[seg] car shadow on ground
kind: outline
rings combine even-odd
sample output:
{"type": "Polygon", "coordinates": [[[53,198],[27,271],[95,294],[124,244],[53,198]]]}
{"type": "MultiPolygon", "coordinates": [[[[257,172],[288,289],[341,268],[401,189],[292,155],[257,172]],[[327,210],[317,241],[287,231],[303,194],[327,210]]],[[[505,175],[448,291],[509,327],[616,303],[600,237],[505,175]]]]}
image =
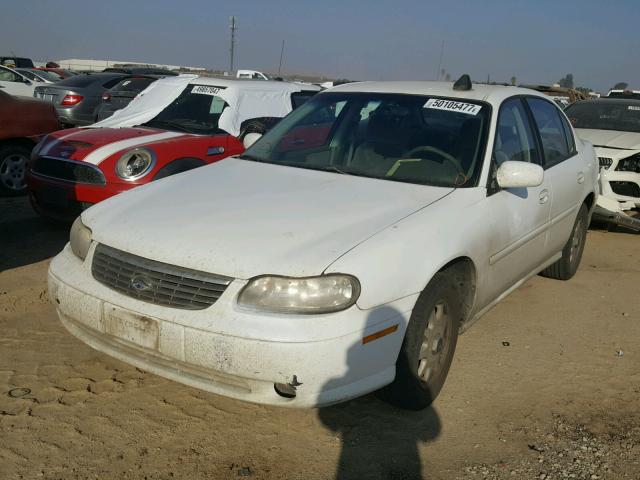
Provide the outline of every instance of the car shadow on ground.
{"type": "MultiPolygon", "coordinates": [[[[420,456],[420,446],[437,438],[442,428],[440,419],[435,409],[431,406],[421,411],[411,411],[401,409],[388,404],[378,392],[348,402],[318,409],[318,415],[323,424],[330,430],[337,433],[341,442],[341,450],[335,478],[339,480],[364,479],[407,480],[422,479],[425,468],[422,464],[420,456]]],[[[342,376],[329,380],[323,387],[323,391],[330,391],[343,386],[350,381],[350,374],[362,369],[363,342],[357,342],[349,348],[346,359],[348,371],[342,376]]],[[[399,312],[388,307],[383,307],[379,310],[385,318],[398,318],[399,312]]],[[[367,322],[369,327],[378,324],[373,330],[381,330],[380,323],[371,320],[377,316],[371,313],[367,322]]],[[[385,341],[382,337],[365,346],[378,351],[374,342],[385,341]]],[[[399,334],[405,329],[401,328],[395,333],[399,334]]],[[[364,330],[369,335],[371,327],[364,330]]],[[[394,341],[387,337],[387,341],[394,341]]]]}
{"type": "Polygon", "coordinates": [[[69,225],[63,223],[57,224],[42,219],[34,212],[29,203],[27,195],[18,197],[0,197],[0,272],[38,262],[52,257],[61,251],[69,238],[69,225]]]}

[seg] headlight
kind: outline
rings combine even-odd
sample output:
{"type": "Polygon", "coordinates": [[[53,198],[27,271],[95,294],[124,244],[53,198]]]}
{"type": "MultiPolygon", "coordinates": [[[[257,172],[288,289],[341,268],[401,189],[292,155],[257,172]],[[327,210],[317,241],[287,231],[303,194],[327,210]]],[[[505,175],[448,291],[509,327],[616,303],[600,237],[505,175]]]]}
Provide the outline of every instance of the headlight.
{"type": "Polygon", "coordinates": [[[70,235],[70,245],[74,254],[83,260],[86,258],[91,242],[91,237],[92,233],[90,229],[83,224],[80,216],[74,221],[74,222],[71,228],[70,235]]]}
{"type": "Polygon", "coordinates": [[[127,180],[135,180],[144,176],[152,169],[155,163],[155,155],[151,150],[144,148],[137,148],[129,151],[122,155],[117,161],[115,170],[118,177],[127,180]]]}
{"type": "Polygon", "coordinates": [[[300,278],[273,276],[258,277],[250,281],[242,290],[238,298],[238,304],[242,307],[258,311],[276,313],[299,314],[313,314],[334,312],[346,309],[355,303],[360,293],[360,285],[358,280],[353,276],[341,274],[329,274],[320,276],[300,278]]]}

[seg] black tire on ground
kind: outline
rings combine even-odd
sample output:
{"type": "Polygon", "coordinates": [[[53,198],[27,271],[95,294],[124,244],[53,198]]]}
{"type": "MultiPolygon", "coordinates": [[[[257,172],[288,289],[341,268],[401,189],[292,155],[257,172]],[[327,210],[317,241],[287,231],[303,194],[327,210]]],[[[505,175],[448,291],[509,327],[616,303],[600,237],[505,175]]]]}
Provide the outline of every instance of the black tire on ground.
{"type": "Polygon", "coordinates": [[[541,275],[545,277],[562,280],[568,280],[574,276],[579,266],[582,256],[586,239],[588,224],[588,209],[586,204],[582,204],[579,211],[570,236],[562,251],[562,257],[557,261],[542,271],[541,275]]]}
{"type": "Polygon", "coordinates": [[[454,354],[460,326],[463,319],[461,295],[452,275],[443,272],[435,275],[416,301],[396,364],[396,376],[393,382],[381,392],[382,398],[399,407],[410,410],[421,410],[429,406],[436,398],[445,382],[454,354]],[[432,358],[432,363],[424,358],[432,358]]]}
{"type": "Polygon", "coordinates": [[[17,144],[7,144],[0,147],[0,195],[9,196],[21,195],[26,193],[25,177],[31,152],[31,149],[23,145],[17,144]]]}

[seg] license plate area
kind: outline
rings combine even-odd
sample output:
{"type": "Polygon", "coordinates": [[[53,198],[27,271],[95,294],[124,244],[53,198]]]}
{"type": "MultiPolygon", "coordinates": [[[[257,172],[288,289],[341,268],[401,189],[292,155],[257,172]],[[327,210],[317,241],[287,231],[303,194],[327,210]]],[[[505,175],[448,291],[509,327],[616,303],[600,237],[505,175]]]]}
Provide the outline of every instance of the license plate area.
{"type": "Polygon", "coordinates": [[[159,334],[159,326],[158,321],[152,318],[134,313],[109,304],[105,303],[104,307],[103,324],[105,333],[126,341],[151,350],[158,350],[159,334]]]}

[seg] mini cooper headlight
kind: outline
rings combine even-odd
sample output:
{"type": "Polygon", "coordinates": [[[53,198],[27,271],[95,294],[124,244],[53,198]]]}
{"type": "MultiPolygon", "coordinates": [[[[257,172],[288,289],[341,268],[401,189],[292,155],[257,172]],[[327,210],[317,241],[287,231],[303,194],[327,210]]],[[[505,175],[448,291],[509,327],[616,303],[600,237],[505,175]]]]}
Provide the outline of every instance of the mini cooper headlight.
{"type": "Polygon", "coordinates": [[[71,228],[70,235],[70,245],[74,254],[83,260],[85,259],[89,250],[91,243],[91,239],[92,233],[90,229],[83,224],[80,216],[74,221],[74,222],[71,228]]]}
{"type": "Polygon", "coordinates": [[[314,314],[334,312],[346,309],[355,303],[360,293],[360,285],[358,280],[353,276],[341,274],[329,274],[319,276],[298,278],[275,276],[263,276],[252,279],[241,291],[238,298],[238,304],[242,307],[257,311],[274,313],[297,314],[314,314]]]}
{"type": "Polygon", "coordinates": [[[117,176],[126,180],[135,180],[144,176],[152,169],[155,163],[155,155],[151,150],[144,148],[135,148],[123,154],[118,160],[115,168],[117,176]]]}

